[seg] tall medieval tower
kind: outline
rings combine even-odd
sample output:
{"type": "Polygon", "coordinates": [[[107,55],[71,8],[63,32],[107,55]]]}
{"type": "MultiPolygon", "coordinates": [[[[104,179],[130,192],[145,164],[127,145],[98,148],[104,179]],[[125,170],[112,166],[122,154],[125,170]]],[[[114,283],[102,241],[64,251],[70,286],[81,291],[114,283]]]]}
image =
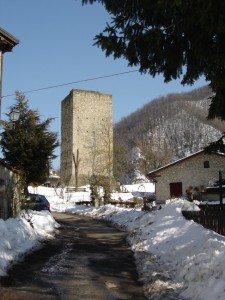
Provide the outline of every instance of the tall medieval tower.
{"type": "Polygon", "coordinates": [[[69,186],[75,186],[77,176],[78,178],[78,186],[88,184],[92,175],[111,177],[112,175],[113,153],[113,136],[112,113],[112,95],[99,93],[100,92],[73,89],[65,99],[61,102],[61,178],[64,183],[69,186]]]}

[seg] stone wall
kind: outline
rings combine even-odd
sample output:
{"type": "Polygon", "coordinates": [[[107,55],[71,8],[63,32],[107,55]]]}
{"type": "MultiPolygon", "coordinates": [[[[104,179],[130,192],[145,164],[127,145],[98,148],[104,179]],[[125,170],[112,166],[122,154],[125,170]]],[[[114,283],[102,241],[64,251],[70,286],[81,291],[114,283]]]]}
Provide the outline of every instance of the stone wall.
{"type": "Polygon", "coordinates": [[[5,165],[0,164],[0,218],[5,220],[8,218],[12,217],[16,217],[20,213],[23,199],[22,197],[23,189],[23,182],[21,177],[18,171],[14,171],[5,165]]]}
{"type": "Polygon", "coordinates": [[[61,178],[66,185],[75,186],[75,168],[73,158],[73,154],[77,161],[77,152],[79,155],[79,166],[78,170],[79,174],[79,186],[88,183],[92,174],[108,176],[108,167],[112,162],[113,129],[112,122],[112,96],[108,94],[103,94],[95,91],[75,90],[71,90],[70,94],[62,101],[61,108],[61,178]]]}
{"type": "Polygon", "coordinates": [[[182,195],[186,195],[186,191],[191,185],[194,189],[196,187],[201,188],[208,186],[210,182],[218,180],[219,170],[225,169],[225,156],[216,154],[206,155],[202,153],[187,159],[186,159],[170,166],[159,171],[158,172],[159,177],[157,177],[156,189],[156,193],[157,201],[166,200],[171,198],[170,191],[170,183],[182,182],[182,195]],[[209,160],[209,168],[204,168],[204,162],[209,160]]]}

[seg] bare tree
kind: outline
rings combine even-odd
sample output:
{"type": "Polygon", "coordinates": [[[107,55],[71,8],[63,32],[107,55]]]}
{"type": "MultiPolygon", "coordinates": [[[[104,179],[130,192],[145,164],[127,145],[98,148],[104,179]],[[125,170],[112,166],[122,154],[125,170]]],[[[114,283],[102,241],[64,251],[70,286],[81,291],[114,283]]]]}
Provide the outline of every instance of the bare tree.
{"type": "Polygon", "coordinates": [[[104,159],[104,169],[103,173],[106,173],[106,177],[108,178],[109,190],[111,191],[112,186],[113,170],[113,130],[111,120],[112,119],[106,118],[105,122],[102,125],[102,129],[101,127],[102,133],[102,151],[104,159]]]}
{"type": "Polygon", "coordinates": [[[130,150],[125,140],[120,137],[122,136],[118,135],[114,130],[114,135],[113,140],[114,138],[113,149],[113,156],[114,154],[113,161],[113,173],[116,180],[123,184],[129,183],[130,179],[132,176],[134,169],[134,165],[131,156],[130,150]]]}
{"type": "Polygon", "coordinates": [[[80,161],[79,154],[79,149],[77,149],[77,151],[76,156],[73,152],[73,160],[75,168],[75,184],[76,192],[78,192],[79,182],[79,166],[81,159],[80,161]]]}
{"type": "Polygon", "coordinates": [[[105,118],[107,119],[102,120],[101,125],[93,128],[93,137],[87,142],[86,146],[89,152],[89,162],[90,168],[89,181],[91,185],[94,182],[100,184],[102,181],[102,185],[108,186],[109,190],[111,190],[113,174],[113,139],[112,122],[110,118],[105,118]]]}
{"type": "MultiPolygon", "coordinates": [[[[136,161],[130,160],[129,166],[144,173],[159,167],[176,159],[178,159],[202,149],[212,141],[217,139],[225,129],[225,123],[218,120],[207,120],[207,111],[209,103],[208,99],[213,92],[206,86],[186,93],[176,93],[154,99],[141,108],[123,119],[118,123],[114,125],[115,138],[114,145],[114,152],[119,153],[121,147],[127,151],[127,157],[130,157],[133,149],[139,149],[136,161]]],[[[124,158],[125,164],[127,163],[127,159],[124,158]]]]}
{"type": "Polygon", "coordinates": [[[154,129],[153,131],[143,132],[141,136],[137,137],[135,142],[139,150],[139,156],[137,162],[137,167],[142,173],[147,174],[151,170],[156,169],[162,166],[171,161],[172,155],[172,151],[168,143],[167,139],[163,133],[165,131],[159,126],[154,129]]]}

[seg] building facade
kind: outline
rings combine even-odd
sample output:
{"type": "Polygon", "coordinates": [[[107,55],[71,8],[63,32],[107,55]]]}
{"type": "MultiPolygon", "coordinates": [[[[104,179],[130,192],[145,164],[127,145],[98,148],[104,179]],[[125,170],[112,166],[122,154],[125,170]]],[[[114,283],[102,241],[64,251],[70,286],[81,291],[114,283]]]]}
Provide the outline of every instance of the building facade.
{"type": "Polygon", "coordinates": [[[178,197],[182,196],[186,196],[190,189],[192,192],[197,191],[204,192],[206,187],[210,185],[218,179],[219,173],[220,170],[225,171],[225,155],[217,153],[205,154],[204,151],[200,151],[193,154],[151,172],[146,175],[151,180],[155,182],[155,189],[157,201],[159,202],[178,197]]]}
{"type": "Polygon", "coordinates": [[[92,175],[98,175],[107,176],[112,175],[113,151],[113,135],[112,112],[112,95],[99,93],[94,91],[78,90],[73,89],[65,99],[61,102],[61,161],[60,165],[61,173],[61,179],[64,184],[68,186],[76,186],[76,171],[78,175],[78,185],[80,186],[89,183],[90,179],[92,175]]]}

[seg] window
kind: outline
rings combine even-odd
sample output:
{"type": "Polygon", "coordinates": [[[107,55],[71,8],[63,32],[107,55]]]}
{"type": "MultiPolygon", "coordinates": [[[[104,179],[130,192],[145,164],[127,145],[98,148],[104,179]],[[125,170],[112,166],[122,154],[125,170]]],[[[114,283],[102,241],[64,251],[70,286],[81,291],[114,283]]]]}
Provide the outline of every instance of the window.
{"type": "Polygon", "coordinates": [[[209,168],[210,167],[209,162],[210,161],[204,161],[204,168],[209,168]]]}

